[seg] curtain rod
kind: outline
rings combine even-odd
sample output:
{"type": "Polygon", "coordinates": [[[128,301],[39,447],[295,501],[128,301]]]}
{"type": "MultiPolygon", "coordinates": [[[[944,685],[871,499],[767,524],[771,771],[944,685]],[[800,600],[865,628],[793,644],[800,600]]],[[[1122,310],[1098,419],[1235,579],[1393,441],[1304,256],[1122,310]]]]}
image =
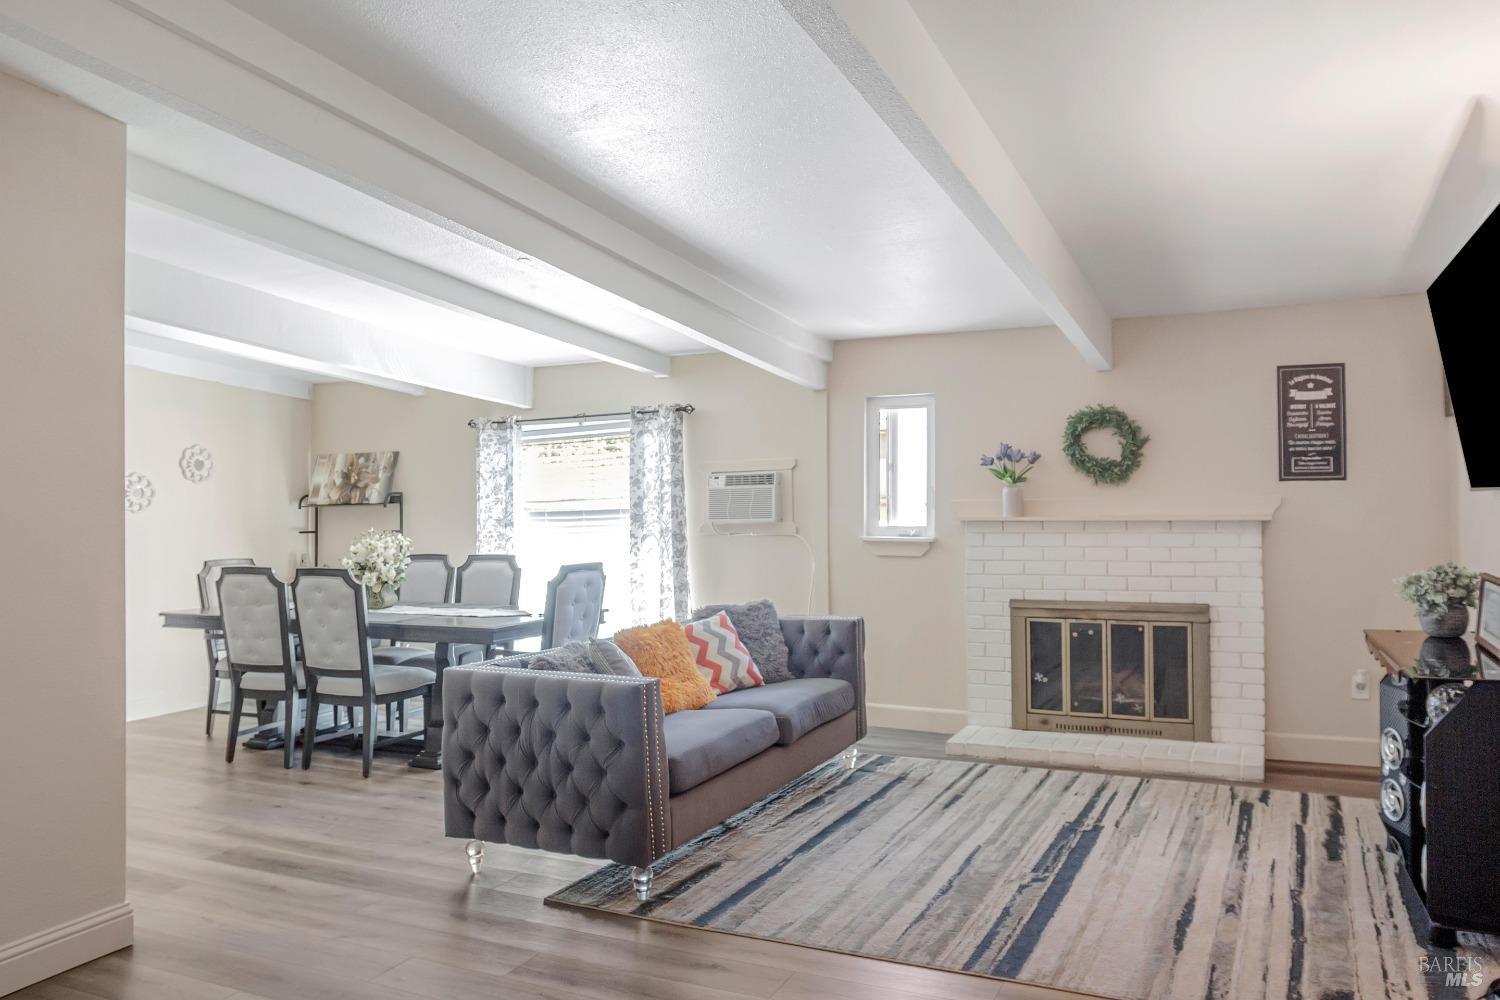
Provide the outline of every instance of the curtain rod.
{"type": "MultiPolygon", "coordinates": [[[[581,413],[572,415],[547,418],[518,418],[516,423],[525,424],[575,421],[594,419],[627,417],[633,415],[634,410],[599,413],[581,413]]],[[[677,404],[675,409],[686,414],[694,413],[695,407],[691,404],[677,404]]],[[[483,422],[477,419],[471,419],[466,423],[470,428],[479,429],[483,422]]],[[[649,409],[652,407],[638,407],[637,409],[649,409]]]]}

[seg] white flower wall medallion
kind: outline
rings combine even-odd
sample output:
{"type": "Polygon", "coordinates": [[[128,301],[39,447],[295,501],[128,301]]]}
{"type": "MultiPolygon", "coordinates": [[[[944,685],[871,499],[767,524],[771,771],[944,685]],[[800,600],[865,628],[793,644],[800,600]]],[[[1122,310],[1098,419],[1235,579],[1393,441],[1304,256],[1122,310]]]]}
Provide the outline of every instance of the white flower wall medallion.
{"type": "Polygon", "coordinates": [[[183,452],[179,460],[179,466],[183,476],[188,482],[199,483],[208,479],[213,469],[213,459],[208,449],[200,445],[189,445],[183,452]]]}
{"type": "Polygon", "coordinates": [[[127,512],[134,513],[142,511],[150,505],[154,496],[154,487],[149,479],[142,474],[133,472],[128,474],[125,479],[125,507],[127,512]]]}

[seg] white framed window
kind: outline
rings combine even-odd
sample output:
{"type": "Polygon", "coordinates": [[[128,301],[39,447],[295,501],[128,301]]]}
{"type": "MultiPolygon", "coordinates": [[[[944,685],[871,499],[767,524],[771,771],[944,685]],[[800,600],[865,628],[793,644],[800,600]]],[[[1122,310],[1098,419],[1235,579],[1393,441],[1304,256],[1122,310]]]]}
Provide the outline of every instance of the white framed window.
{"type": "Polygon", "coordinates": [[[520,606],[540,611],[544,605],[547,584],[561,564],[602,561],[606,577],[606,607],[628,608],[629,552],[629,418],[594,419],[523,424],[515,486],[515,554],[523,569],[520,606]]]}
{"type": "Polygon", "coordinates": [[[931,540],[935,535],[935,398],[931,393],[867,397],[865,420],[865,538],[903,538],[931,540]]]}

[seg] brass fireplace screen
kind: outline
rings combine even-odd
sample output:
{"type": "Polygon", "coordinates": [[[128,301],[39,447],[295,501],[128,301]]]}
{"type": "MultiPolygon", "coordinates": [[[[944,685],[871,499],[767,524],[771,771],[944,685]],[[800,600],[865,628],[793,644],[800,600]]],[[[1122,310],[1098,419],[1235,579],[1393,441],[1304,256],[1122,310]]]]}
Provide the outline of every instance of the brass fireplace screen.
{"type": "Polygon", "coordinates": [[[1200,604],[1050,601],[1011,601],[1012,636],[1013,722],[1016,729],[1070,733],[1089,733],[1209,741],[1209,606],[1200,604]]]}

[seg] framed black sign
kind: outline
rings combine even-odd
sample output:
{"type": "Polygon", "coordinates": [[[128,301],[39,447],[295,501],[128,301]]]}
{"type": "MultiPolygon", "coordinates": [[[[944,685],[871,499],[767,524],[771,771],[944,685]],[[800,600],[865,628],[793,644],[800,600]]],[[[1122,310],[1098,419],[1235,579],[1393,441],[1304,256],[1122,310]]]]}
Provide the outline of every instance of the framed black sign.
{"type": "Polygon", "coordinates": [[[1278,392],[1280,480],[1344,480],[1346,476],[1345,368],[1343,364],[1277,366],[1278,392]]]}

